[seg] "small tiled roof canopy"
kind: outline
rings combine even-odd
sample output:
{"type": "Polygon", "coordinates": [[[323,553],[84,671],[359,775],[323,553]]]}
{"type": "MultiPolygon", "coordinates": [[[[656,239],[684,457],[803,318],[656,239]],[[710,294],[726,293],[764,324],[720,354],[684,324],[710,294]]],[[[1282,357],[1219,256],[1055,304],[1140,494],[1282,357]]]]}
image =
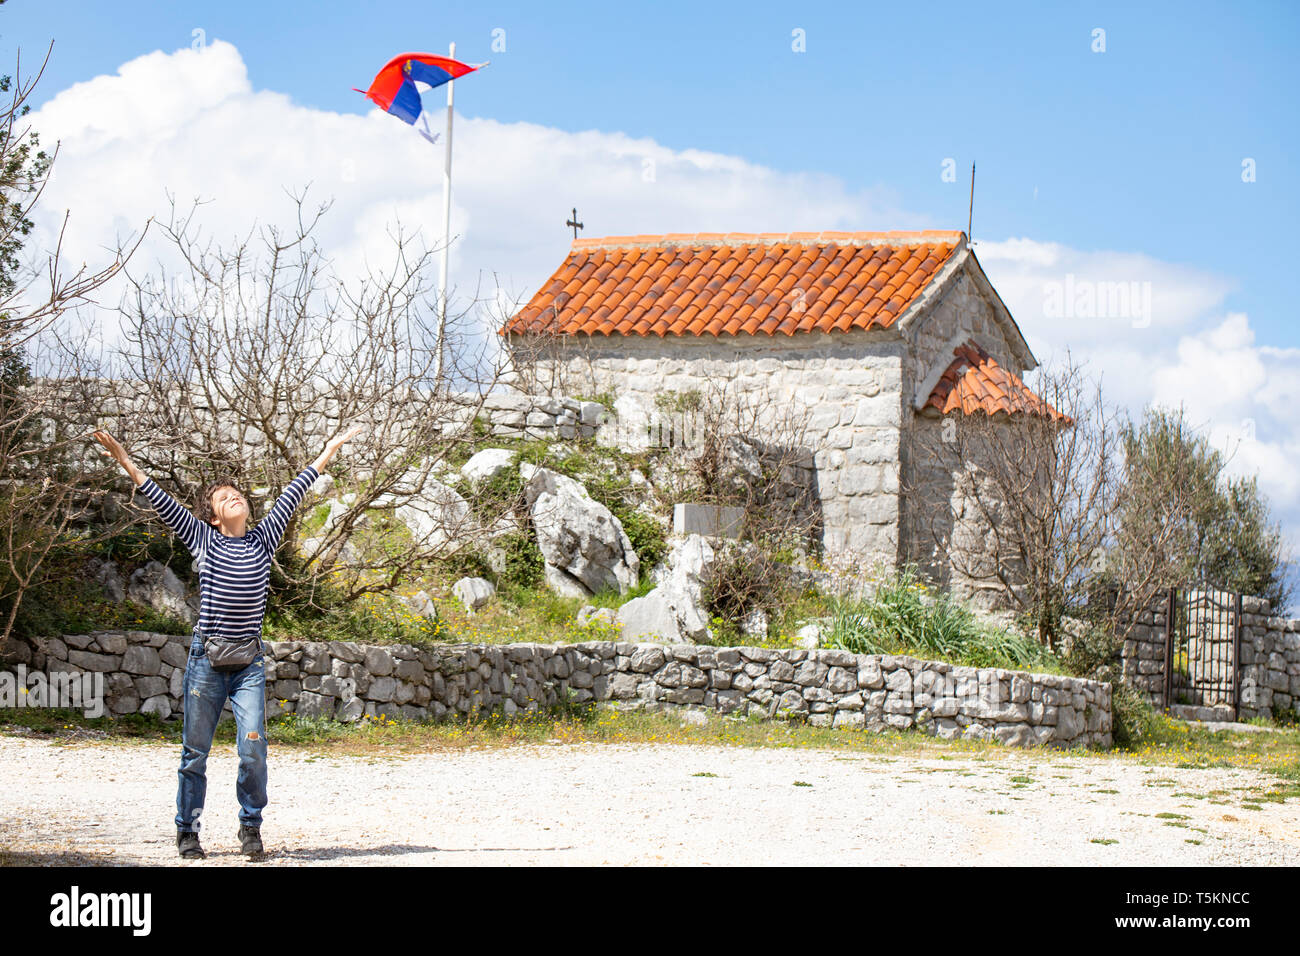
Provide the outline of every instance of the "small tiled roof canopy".
{"type": "Polygon", "coordinates": [[[827,232],[776,234],[678,234],[575,240],[565,261],[527,305],[504,326],[503,333],[658,335],[726,335],[840,331],[889,327],[905,311],[963,240],[961,232],[827,232]]]}
{"type": "MultiPolygon", "coordinates": [[[[679,336],[770,335],[891,328],[921,296],[924,289],[966,241],[962,231],[727,234],[715,233],[621,236],[575,240],[565,261],[524,307],[503,326],[502,334],[679,336]]],[[[1069,422],[971,341],[955,349],[956,359],[943,374],[923,408],[972,413],[976,411],[1041,414],[1069,422]]]]}
{"type": "Polygon", "coordinates": [[[981,411],[991,415],[1001,412],[1009,414],[1023,413],[1046,417],[1065,425],[1071,424],[1071,420],[1034,393],[1015,375],[1000,365],[972,340],[954,348],[955,358],[940,378],[923,407],[935,409],[942,415],[957,411],[968,414],[981,411]]]}

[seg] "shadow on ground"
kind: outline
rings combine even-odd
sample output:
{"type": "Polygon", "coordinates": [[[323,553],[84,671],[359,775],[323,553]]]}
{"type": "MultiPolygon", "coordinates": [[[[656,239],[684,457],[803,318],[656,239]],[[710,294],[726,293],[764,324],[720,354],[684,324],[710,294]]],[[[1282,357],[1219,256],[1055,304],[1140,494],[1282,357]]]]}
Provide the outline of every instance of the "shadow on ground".
{"type": "Polygon", "coordinates": [[[134,861],[122,861],[108,854],[90,853],[78,851],[12,851],[0,850],[0,867],[114,867],[139,865],[134,861]]]}

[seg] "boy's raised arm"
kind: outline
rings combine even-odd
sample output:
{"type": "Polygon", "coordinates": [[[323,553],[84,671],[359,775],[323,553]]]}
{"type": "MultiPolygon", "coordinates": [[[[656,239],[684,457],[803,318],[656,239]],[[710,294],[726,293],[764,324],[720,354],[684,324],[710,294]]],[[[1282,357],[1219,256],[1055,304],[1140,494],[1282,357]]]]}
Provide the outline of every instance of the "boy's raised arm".
{"type": "Polygon", "coordinates": [[[157,511],[162,519],[180,538],[192,554],[197,554],[204,532],[204,527],[189,511],[180,505],[136,466],[124,449],[107,431],[97,430],[91,434],[103,447],[101,453],[116,460],[132,479],[157,511]]]}
{"type": "Polygon", "coordinates": [[[297,508],[307,490],[328,465],[343,444],[361,431],[363,426],[355,426],[345,433],[341,433],[330,440],[321,455],[295,478],[279,497],[270,511],[256,529],[268,550],[272,552],[278,547],[292,512],[297,508]]]}

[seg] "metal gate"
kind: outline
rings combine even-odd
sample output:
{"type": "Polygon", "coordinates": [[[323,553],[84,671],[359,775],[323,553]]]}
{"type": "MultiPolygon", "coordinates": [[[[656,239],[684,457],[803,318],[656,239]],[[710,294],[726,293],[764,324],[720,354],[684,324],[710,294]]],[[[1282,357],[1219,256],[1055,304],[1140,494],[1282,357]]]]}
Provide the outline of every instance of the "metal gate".
{"type": "Polygon", "coordinates": [[[1165,697],[1166,713],[1173,707],[1229,709],[1228,719],[1236,720],[1240,697],[1240,656],[1242,605],[1241,594],[1212,588],[1194,586],[1169,590],[1166,618],[1165,675],[1165,697]]]}

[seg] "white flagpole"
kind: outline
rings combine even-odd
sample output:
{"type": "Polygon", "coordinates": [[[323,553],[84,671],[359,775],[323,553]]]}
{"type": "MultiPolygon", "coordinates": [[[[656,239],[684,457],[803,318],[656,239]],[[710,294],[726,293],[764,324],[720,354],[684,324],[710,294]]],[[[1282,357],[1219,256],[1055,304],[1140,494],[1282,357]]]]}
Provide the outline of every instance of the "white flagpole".
{"type": "MultiPolygon", "coordinates": [[[[451,194],[452,139],[454,81],[448,81],[447,86],[447,128],[445,149],[443,213],[444,225],[444,237],[440,273],[440,310],[437,339],[437,353],[435,380],[435,387],[440,388],[442,384],[444,343],[448,304],[448,281],[450,230],[451,194]]],[[[453,41],[450,45],[449,58],[455,59],[455,45],[453,41]]]]}

